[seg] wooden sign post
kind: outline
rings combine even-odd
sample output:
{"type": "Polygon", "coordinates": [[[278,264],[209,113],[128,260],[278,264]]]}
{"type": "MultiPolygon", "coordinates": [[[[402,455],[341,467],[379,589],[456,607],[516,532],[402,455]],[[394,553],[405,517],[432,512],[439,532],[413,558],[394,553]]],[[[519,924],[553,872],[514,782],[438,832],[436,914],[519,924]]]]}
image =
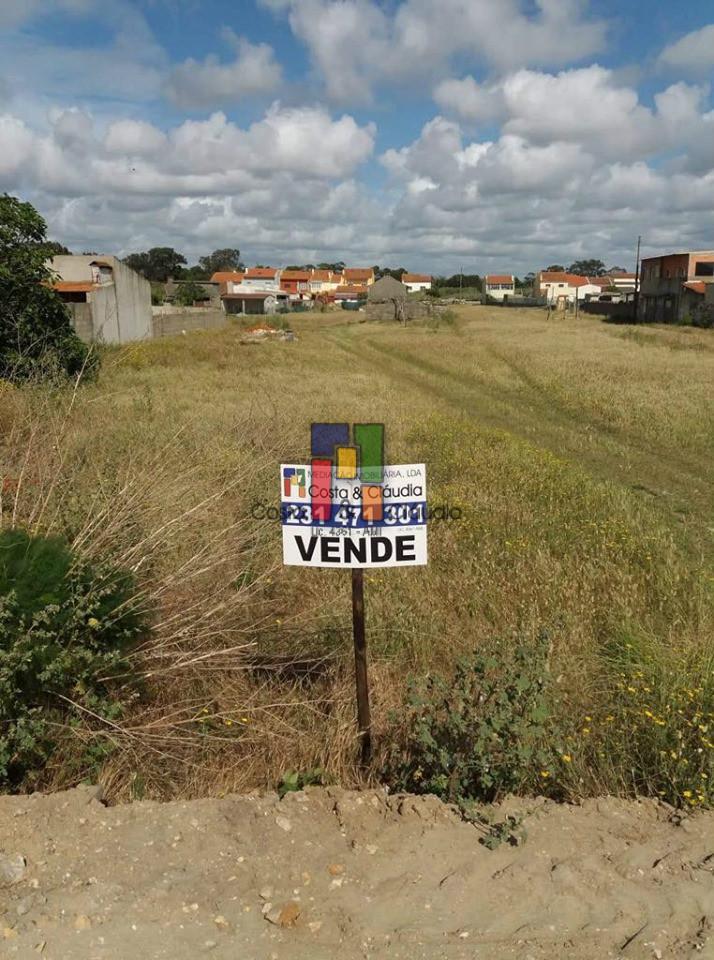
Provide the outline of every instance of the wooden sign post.
{"type": "Polygon", "coordinates": [[[351,572],[352,588],[352,607],[356,686],[358,725],[361,742],[361,762],[365,766],[371,758],[371,720],[369,698],[367,651],[365,629],[364,588],[364,574],[362,568],[353,568],[351,572]]]}

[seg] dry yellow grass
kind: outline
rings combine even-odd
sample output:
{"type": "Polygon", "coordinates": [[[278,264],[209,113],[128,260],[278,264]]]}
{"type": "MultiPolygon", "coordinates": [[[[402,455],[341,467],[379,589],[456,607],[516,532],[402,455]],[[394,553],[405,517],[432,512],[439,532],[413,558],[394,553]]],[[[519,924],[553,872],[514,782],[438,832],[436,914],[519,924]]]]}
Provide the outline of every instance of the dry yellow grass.
{"type": "MultiPolygon", "coordinates": [[[[155,631],[134,658],[146,686],[122,724],[109,729],[90,717],[74,737],[109,740],[115,748],[98,772],[114,796],[193,796],[274,784],[286,770],[322,766],[344,782],[356,781],[348,578],[336,572],[282,568],[278,524],[251,519],[252,503],[279,501],[278,463],[307,457],[311,420],[384,421],[391,462],[427,462],[431,505],[448,502],[465,512],[459,523],[434,523],[430,531],[430,566],[405,572],[376,571],[367,578],[368,627],[377,740],[400,705],[406,673],[449,668],[455,656],[493,638],[550,629],[563,698],[573,713],[596,713],[609,683],[601,652],[618,643],[644,643],[657,654],[686,649],[689,666],[710,664],[712,629],[712,491],[714,339],[708,330],[612,327],[590,318],[548,320],[542,311],[460,308],[458,323],[437,328],[360,323],[353,313],[298,315],[292,321],[299,340],[243,346],[236,327],[108,351],[100,381],[70,395],[14,390],[2,407],[2,520],[64,533],[87,553],[107,555],[134,569],[155,615],[155,631]],[[317,677],[249,667],[270,658],[279,663],[310,660],[317,677]]],[[[622,775],[589,759],[574,782],[573,792],[617,788],[622,775]]],[[[61,754],[47,781],[56,785],[95,772],[68,767],[61,754]]]]}

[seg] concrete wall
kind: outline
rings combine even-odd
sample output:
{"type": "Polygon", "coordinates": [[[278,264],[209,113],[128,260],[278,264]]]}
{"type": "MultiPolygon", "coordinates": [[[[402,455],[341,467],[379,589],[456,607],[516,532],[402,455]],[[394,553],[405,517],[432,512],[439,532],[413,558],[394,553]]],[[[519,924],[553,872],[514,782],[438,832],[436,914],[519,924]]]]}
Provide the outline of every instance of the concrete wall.
{"type": "Polygon", "coordinates": [[[144,277],[132,270],[120,261],[114,259],[113,263],[118,312],[118,331],[117,342],[125,342],[149,338],[152,334],[151,290],[151,285],[144,277]]]}
{"type": "Polygon", "coordinates": [[[424,301],[406,299],[396,303],[392,301],[384,302],[366,302],[366,312],[368,319],[386,321],[406,321],[426,318],[435,314],[439,308],[434,304],[424,301]]]}
{"type": "Polygon", "coordinates": [[[106,343],[123,343],[120,332],[116,285],[112,283],[104,285],[91,291],[87,296],[91,308],[93,329],[92,339],[106,343]]]}
{"type": "Polygon", "coordinates": [[[91,342],[93,338],[93,329],[91,305],[85,302],[67,302],[65,305],[70,314],[72,327],[77,335],[85,342],[91,342]]]}
{"type": "Polygon", "coordinates": [[[185,331],[206,330],[224,327],[228,322],[228,318],[222,310],[214,309],[190,309],[183,310],[175,310],[155,315],[152,320],[153,337],[161,337],[177,335],[185,331]]]}

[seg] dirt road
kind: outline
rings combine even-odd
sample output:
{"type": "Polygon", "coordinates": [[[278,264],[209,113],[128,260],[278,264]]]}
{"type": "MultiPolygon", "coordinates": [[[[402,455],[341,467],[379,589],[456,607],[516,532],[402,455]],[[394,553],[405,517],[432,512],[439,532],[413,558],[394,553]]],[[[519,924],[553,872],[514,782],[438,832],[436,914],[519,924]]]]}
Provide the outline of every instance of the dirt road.
{"type": "Polygon", "coordinates": [[[521,960],[714,957],[714,813],[682,819],[669,808],[651,802],[589,801],[577,808],[544,801],[511,801],[491,813],[525,812],[526,842],[490,850],[479,842],[481,833],[433,798],[389,797],[382,793],[316,789],[279,799],[274,795],[158,804],[149,802],[106,808],[89,787],[59,795],[0,799],[0,957],[53,960],[263,960],[316,960],[366,958],[521,960]]]}

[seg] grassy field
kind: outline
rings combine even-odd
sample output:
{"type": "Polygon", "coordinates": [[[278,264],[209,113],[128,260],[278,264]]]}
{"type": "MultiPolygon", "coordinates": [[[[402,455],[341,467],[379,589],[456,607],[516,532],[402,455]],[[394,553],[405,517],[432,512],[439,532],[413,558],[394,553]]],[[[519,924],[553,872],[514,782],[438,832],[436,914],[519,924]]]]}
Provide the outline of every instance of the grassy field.
{"type": "Polygon", "coordinates": [[[430,504],[461,507],[462,520],[431,525],[428,568],[376,571],[366,578],[377,774],[388,744],[398,738],[407,676],[451,670],[458,656],[548,631],[567,762],[547,774],[566,796],[635,790],[709,801],[709,723],[714,721],[713,564],[714,336],[689,328],[630,328],[606,325],[594,317],[548,320],[544,311],[459,307],[456,321],[438,326],[364,323],[348,312],[294,317],[297,341],[242,344],[238,326],[108,351],[100,381],[74,393],[4,389],[0,420],[4,445],[2,521],[63,533],[90,555],[109,555],[135,570],[154,614],[154,631],[133,657],[144,684],[127,716],[111,727],[85,714],[45,778],[48,786],[99,775],[115,798],[192,796],[274,785],[287,770],[321,768],[344,783],[357,782],[348,576],[334,571],[282,568],[279,525],[252,518],[254,504],[279,502],[278,463],[306,459],[311,420],[384,421],[389,462],[426,462],[430,504]],[[93,770],[72,761],[72,743],[104,743],[93,770]],[[311,679],[295,676],[311,660],[311,679]]]}

